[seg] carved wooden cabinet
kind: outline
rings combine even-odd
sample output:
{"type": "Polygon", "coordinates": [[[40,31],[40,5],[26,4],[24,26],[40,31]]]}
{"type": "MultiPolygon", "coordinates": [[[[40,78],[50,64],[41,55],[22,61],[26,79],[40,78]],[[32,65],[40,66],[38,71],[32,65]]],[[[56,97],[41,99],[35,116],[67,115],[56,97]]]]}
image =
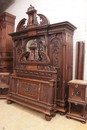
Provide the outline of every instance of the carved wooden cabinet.
{"type": "Polygon", "coordinates": [[[15,16],[6,12],[5,12],[1,14],[0,15],[0,72],[11,72],[12,74],[13,67],[12,69],[13,65],[13,49],[12,40],[10,36],[8,34],[13,32],[14,31],[15,17],[15,16]]]}
{"type": "Polygon", "coordinates": [[[72,24],[68,22],[64,22],[53,24],[49,24],[49,22],[45,16],[41,14],[37,14],[37,10],[32,6],[30,6],[27,11],[28,17],[27,24],[25,24],[26,20],[24,17],[20,22],[19,22],[15,33],[9,34],[11,35],[14,42],[13,57],[14,55],[14,69],[13,74],[11,77],[11,83],[8,96],[8,103],[11,103],[11,101],[14,101],[29,107],[40,111],[46,114],[46,120],[50,120],[54,114],[55,116],[55,111],[66,112],[67,104],[67,87],[68,89],[67,83],[71,78],[72,80],[72,68],[73,46],[73,32],[76,27],[72,25],[72,24]]]}
{"type": "Polygon", "coordinates": [[[6,98],[7,96],[9,87],[10,75],[9,73],[0,73],[0,99],[6,98]]]}
{"type": "Polygon", "coordinates": [[[5,12],[1,14],[0,15],[0,98],[6,98],[6,96],[8,92],[9,82],[7,82],[9,78],[9,73],[12,73],[13,69],[13,49],[12,40],[10,36],[8,34],[13,32],[14,31],[15,17],[15,16],[6,12],[5,12]],[[5,83],[1,82],[4,81],[5,81],[5,83]]]}
{"type": "Polygon", "coordinates": [[[61,23],[53,24],[49,26],[49,32],[48,30],[49,34],[48,49],[49,56],[51,61],[51,65],[56,68],[57,72],[57,93],[56,97],[57,111],[58,111],[62,114],[65,114],[67,111],[67,106],[68,90],[68,84],[66,83],[72,79],[73,69],[73,33],[74,29],[75,29],[77,28],[70,23],[68,22],[63,22],[61,23]]]}
{"type": "Polygon", "coordinates": [[[84,123],[86,123],[87,117],[87,92],[86,94],[87,90],[87,81],[81,80],[72,80],[70,81],[69,82],[69,99],[68,97],[69,104],[69,108],[68,112],[66,116],[69,118],[72,118],[80,121],[84,123]]]}

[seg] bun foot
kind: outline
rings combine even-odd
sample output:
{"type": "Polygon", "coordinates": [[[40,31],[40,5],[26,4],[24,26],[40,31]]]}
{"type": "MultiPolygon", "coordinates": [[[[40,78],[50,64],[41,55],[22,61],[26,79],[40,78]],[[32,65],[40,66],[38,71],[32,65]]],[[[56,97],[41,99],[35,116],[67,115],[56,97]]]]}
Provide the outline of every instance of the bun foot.
{"type": "Polygon", "coordinates": [[[53,112],[52,117],[55,117],[56,115],[56,113],[54,113],[53,112]]]}
{"type": "Polygon", "coordinates": [[[83,124],[87,123],[85,121],[81,121],[82,125],[83,124]]]}
{"type": "Polygon", "coordinates": [[[48,121],[50,121],[52,118],[52,116],[50,115],[45,115],[45,119],[48,121]]]}
{"type": "Polygon", "coordinates": [[[7,100],[7,104],[12,104],[12,101],[11,100],[7,100]]]}

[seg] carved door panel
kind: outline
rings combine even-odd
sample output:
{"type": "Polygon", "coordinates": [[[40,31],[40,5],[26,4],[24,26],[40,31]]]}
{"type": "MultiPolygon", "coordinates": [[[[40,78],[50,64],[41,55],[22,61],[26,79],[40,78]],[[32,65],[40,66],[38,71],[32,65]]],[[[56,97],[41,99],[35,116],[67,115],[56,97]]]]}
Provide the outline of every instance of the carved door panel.
{"type": "Polygon", "coordinates": [[[38,89],[39,83],[37,82],[33,82],[26,80],[21,80],[20,78],[20,84],[18,90],[18,95],[19,95],[26,98],[31,98],[37,100],[38,98],[38,89]]]}
{"type": "Polygon", "coordinates": [[[57,38],[60,36],[55,36],[54,38],[53,36],[53,40],[52,38],[49,46],[49,51],[50,49],[49,53],[51,61],[51,64],[56,68],[58,72],[57,81],[57,98],[60,98],[61,100],[62,96],[62,89],[63,75],[63,48],[60,38],[57,38]]]}

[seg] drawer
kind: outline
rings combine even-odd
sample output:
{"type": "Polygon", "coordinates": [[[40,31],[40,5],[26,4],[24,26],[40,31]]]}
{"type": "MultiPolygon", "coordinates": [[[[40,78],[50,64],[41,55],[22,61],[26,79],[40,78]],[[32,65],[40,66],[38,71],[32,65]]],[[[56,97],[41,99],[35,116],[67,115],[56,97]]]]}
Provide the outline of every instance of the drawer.
{"type": "Polygon", "coordinates": [[[69,87],[69,98],[72,99],[80,100],[85,101],[85,89],[84,85],[76,84],[70,84],[69,87]]]}

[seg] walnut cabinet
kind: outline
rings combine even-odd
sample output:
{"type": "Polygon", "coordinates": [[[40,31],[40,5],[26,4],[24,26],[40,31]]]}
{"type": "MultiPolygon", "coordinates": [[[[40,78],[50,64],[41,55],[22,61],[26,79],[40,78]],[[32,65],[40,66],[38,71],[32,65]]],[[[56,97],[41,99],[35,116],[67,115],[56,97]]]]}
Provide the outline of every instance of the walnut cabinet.
{"type": "Polygon", "coordinates": [[[32,5],[28,8],[27,13],[28,17],[27,24],[25,24],[26,20],[24,17],[20,22],[19,22],[15,33],[10,34],[13,40],[13,55],[14,59],[13,64],[14,64],[13,73],[11,76],[11,82],[8,97],[8,103],[11,103],[12,101],[17,102],[24,105],[42,112],[46,114],[46,119],[49,120],[54,116],[56,111],[61,111],[59,112],[65,113],[67,110],[67,103],[68,87],[67,82],[72,79],[72,74],[73,66],[72,68],[73,60],[73,32],[76,28],[75,26],[68,22],[63,22],[54,24],[50,24],[46,17],[45,16],[41,14],[37,14],[37,11],[32,5]],[[40,17],[40,21],[38,21],[37,16],[40,17]]]}

